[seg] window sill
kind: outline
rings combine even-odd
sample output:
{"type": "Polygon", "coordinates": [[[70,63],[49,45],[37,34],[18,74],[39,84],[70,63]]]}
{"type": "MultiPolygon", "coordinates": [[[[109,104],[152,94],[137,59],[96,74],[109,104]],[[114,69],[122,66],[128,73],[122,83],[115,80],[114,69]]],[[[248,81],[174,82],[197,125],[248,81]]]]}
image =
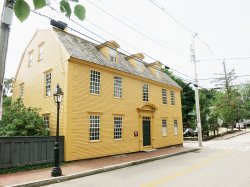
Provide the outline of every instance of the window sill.
{"type": "Polygon", "coordinates": [[[121,97],[112,97],[115,99],[119,100],[123,100],[123,98],[121,97]]]}
{"type": "Polygon", "coordinates": [[[100,94],[90,93],[89,94],[89,95],[96,96],[102,96],[100,94]]]}
{"type": "Polygon", "coordinates": [[[89,140],[89,143],[96,143],[101,142],[101,140],[89,140]]]}
{"type": "Polygon", "coordinates": [[[123,141],[123,139],[114,139],[114,141],[123,141]]]}

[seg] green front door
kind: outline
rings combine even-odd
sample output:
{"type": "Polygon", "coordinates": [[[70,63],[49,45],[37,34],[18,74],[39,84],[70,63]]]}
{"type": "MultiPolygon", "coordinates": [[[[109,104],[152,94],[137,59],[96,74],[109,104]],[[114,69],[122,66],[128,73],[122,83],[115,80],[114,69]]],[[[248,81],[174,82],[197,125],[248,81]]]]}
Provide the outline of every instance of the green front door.
{"type": "Polygon", "coordinates": [[[151,145],[150,130],[150,121],[144,121],[143,119],[143,146],[147,146],[151,145]]]}

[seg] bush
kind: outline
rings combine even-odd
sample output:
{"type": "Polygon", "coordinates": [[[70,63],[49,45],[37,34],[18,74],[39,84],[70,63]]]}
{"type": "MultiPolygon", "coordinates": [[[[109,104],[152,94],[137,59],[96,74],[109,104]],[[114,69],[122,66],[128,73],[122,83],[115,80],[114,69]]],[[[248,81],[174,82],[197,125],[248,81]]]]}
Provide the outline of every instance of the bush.
{"type": "Polygon", "coordinates": [[[44,124],[43,119],[39,114],[39,109],[30,107],[25,107],[23,103],[19,98],[18,100],[14,102],[10,105],[6,105],[4,108],[2,119],[0,122],[0,136],[43,136],[48,135],[49,130],[45,128],[44,124]]]}

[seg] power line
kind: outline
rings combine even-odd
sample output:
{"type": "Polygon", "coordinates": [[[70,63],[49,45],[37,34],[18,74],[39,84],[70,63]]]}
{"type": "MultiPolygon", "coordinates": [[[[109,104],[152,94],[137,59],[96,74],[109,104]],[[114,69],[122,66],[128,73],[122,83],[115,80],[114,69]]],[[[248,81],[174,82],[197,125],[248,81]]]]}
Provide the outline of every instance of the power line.
{"type": "Polygon", "coordinates": [[[157,44],[162,46],[163,47],[176,54],[177,55],[182,56],[180,57],[188,58],[188,57],[175,51],[171,48],[152,38],[140,31],[136,29],[122,20],[114,16],[113,15],[102,8],[89,0],[85,0],[87,1],[98,9],[100,10],[120,23],[124,25],[134,31],[140,35],[157,44]]]}
{"type": "MultiPolygon", "coordinates": [[[[250,75],[238,75],[240,76],[235,76],[235,78],[245,77],[249,77],[250,75]]],[[[206,78],[202,79],[197,79],[200,80],[210,80],[219,79],[217,78],[206,78]]]]}
{"type": "MultiPolygon", "coordinates": [[[[171,18],[172,20],[187,31],[191,33],[192,37],[194,34],[198,34],[199,33],[195,32],[187,26],[182,23],[179,21],[167,11],[165,7],[161,5],[160,6],[158,2],[158,4],[151,0],[147,0],[151,3],[158,8],[164,12],[164,14],[171,18]]],[[[202,37],[197,37],[204,46],[208,48],[209,51],[212,56],[215,56],[213,52],[212,51],[211,47],[209,46],[207,42],[206,42],[202,39],[200,38],[202,37]]]]}
{"type": "MultiPolygon", "coordinates": [[[[145,29],[141,26],[136,23],[127,17],[122,14],[118,11],[111,7],[106,4],[108,3],[105,3],[101,0],[96,0],[99,2],[103,5],[107,7],[114,12],[119,15],[125,20],[126,20],[130,23],[136,27],[140,29],[145,33],[145,32],[152,36],[153,38],[158,39],[156,40],[163,43],[163,45],[170,45],[168,44],[158,37],[149,31],[145,29]]],[[[172,46],[169,47],[169,46],[167,47],[171,48],[171,49],[176,51],[180,54],[183,55],[182,53],[178,52],[178,49],[172,46]]]]}
{"type": "MultiPolygon", "coordinates": [[[[82,28],[86,30],[92,34],[93,34],[99,38],[100,38],[105,41],[106,41],[104,38],[90,30],[91,29],[88,29],[75,21],[72,19],[69,20],[76,24],[82,28]]],[[[172,70],[188,78],[189,79],[191,80],[187,80],[190,82],[192,80],[193,82],[193,78],[190,76],[180,72],[180,71],[177,70],[173,68],[171,68],[172,70]]],[[[156,59],[149,55],[145,53],[144,54],[144,55],[155,61],[157,61],[156,59]]],[[[121,48],[119,48],[120,50],[130,55],[131,55],[130,53],[125,50],[121,48]]],[[[58,13],[53,7],[50,7],[52,10],[58,13]]],[[[97,42],[100,43],[102,42],[97,42]]],[[[94,41],[96,41],[95,39],[94,41]]]]}
{"type": "Polygon", "coordinates": [[[174,17],[169,13],[167,11],[165,7],[159,5],[153,1],[151,0],[147,0],[155,6],[162,10],[163,12],[175,22],[183,28],[192,34],[195,34],[195,32],[193,32],[190,28],[183,24],[174,17]]]}
{"type": "MultiPolygon", "coordinates": [[[[99,44],[101,44],[103,43],[85,34],[82,34],[84,33],[78,31],[71,27],[67,26],[68,28],[77,33],[95,42],[99,44]]],[[[52,18],[46,15],[36,12],[32,10],[31,11],[31,12],[38,15],[46,18],[50,20],[52,20],[52,18]]],[[[180,79],[185,82],[187,81],[188,82],[194,82],[191,80],[189,80],[185,78],[180,77],[175,75],[175,77],[179,78],[180,79]]],[[[127,56],[131,56],[133,54],[131,54],[125,50],[120,48],[118,49],[125,52],[127,56]]],[[[177,72],[181,74],[183,73],[180,72],[171,68],[172,70],[177,72]]],[[[133,58],[136,60],[139,60],[135,58],[133,58]]],[[[69,21],[73,21],[72,19],[69,21]]],[[[183,74],[183,75],[188,76],[184,74],[183,74]]],[[[96,34],[95,34],[95,35],[99,36],[96,34]]],[[[106,41],[105,38],[104,40],[106,41]]]]}
{"type": "Polygon", "coordinates": [[[212,61],[221,61],[219,62],[223,61],[227,61],[240,60],[246,60],[250,59],[250,57],[233,57],[229,58],[219,58],[207,59],[203,59],[197,60],[197,62],[201,62],[212,61]]]}

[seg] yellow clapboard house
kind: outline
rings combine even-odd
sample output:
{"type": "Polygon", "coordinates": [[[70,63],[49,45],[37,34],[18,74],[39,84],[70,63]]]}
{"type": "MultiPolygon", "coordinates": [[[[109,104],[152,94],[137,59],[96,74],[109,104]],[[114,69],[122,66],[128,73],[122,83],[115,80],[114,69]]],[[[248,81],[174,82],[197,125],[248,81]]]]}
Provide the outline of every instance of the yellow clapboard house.
{"type": "Polygon", "coordinates": [[[65,161],[98,157],[139,151],[183,144],[182,119],[180,94],[181,88],[169,76],[162,72],[160,62],[148,63],[143,61],[144,55],[140,53],[128,56],[118,51],[120,46],[114,41],[108,41],[102,44],[98,45],[62,30],[54,29],[38,30],[33,37],[24,52],[17,71],[14,84],[13,99],[21,98],[26,106],[37,107],[41,109],[45,124],[50,130],[50,135],[55,135],[56,121],[56,105],[53,100],[53,92],[58,83],[63,90],[64,94],[60,114],[60,135],[65,136],[65,161]]]}

